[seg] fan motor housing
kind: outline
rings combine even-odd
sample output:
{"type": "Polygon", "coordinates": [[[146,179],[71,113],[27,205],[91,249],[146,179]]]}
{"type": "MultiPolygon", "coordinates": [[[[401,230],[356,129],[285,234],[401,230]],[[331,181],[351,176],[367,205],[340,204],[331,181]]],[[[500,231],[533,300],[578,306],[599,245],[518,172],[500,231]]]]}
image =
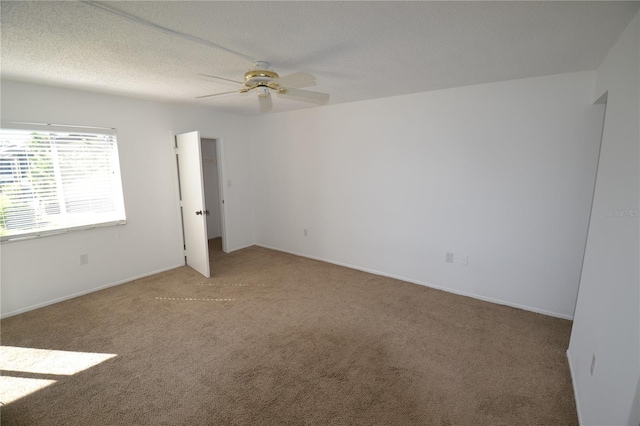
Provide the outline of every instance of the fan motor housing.
{"type": "Polygon", "coordinates": [[[245,85],[249,86],[258,85],[264,85],[275,79],[279,79],[279,76],[275,71],[256,69],[247,71],[244,76],[245,81],[245,85]]]}

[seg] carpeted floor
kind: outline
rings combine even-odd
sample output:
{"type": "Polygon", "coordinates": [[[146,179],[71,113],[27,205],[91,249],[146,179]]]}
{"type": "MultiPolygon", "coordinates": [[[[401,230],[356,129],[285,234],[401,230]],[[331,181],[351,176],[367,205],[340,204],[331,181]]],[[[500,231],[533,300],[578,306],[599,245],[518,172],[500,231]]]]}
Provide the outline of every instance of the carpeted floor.
{"type": "Polygon", "coordinates": [[[2,346],[88,353],[116,355],[74,374],[55,372],[2,371],[7,378],[48,379],[51,385],[5,405],[1,411],[3,425],[259,425],[310,424],[547,425],[574,425],[577,421],[566,355],[571,322],[502,306],[257,247],[226,254],[219,252],[220,241],[212,240],[212,278],[205,279],[187,266],[2,320],[2,346]]]}

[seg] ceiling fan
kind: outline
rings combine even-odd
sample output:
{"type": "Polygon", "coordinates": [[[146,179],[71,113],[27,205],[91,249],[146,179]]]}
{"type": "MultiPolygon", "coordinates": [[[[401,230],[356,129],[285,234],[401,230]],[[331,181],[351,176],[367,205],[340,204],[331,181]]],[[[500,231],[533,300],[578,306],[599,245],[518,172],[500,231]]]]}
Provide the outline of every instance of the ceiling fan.
{"type": "Polygon", "coordinates": [[[281,77],[274,71],[270,67],[270,63],[263,61],[255,61],[251,69],[244,74],[244,82],[211,75],[201,74],[199,75],[206,78],[211,78],[241,85],[243,86],[237,90],[212,94],[196,97],[200,99],[235,93],[247,93],[254,90],[257,92],[260,109],[263,113],[272,109],[272,104],[271,91],[275,92],[277,96],[321,105],[326,104],[329,100],[329,94],[300,89],[316,85],[316,80],[313,75],[303,72],[299,72],[281,77]]]}
{"type": "Polygon", "coordinates": [[[207,46],[253,61],[253,67],[244,74],[244,81],[238,81],[222,77],[200,74],[200,77],[211,78],[241,85],[240,89],[228,92],[216,93],[195,98],[200,99],[235,93],[248,93],[256,88],[261,111],[268,111],[272,108],[271,91],[275,91],[277,95],[296,100],[313,103],[320,105],[326,104],[329,100],[329,94],[303,90],[301,88],[313,86],[317,83],[314,76],[308,73],[300,72],[281,77],[274,71],[270,69],[270,63],[263,61],[254,61],[251,57],[220,45],[216,43],[168,28],[127,13],[100,2],[88,0],[81,0],[79,2],[127,20],[150,28],[168,35],[207,46]]]}

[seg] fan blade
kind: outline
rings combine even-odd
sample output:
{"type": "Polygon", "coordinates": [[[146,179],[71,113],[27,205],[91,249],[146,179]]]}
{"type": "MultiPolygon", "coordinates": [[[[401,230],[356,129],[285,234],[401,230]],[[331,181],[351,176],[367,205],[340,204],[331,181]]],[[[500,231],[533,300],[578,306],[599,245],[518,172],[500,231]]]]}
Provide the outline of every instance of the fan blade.
{"type": "Polygon", "coordinates": [[[198,74],[198,76],[203,77],[209,79],[215,79],[238,84],[242,85],[245,83],[238,81],[221,77],[203,74],[198,74]]]}
{"type": "Polygon", "coordinates": [[[279,84],[282,87],[301,88],[308,87],[316,85],[316,79],[313,75],[303,72],[299,72],[292,74],[275,79],[275,82],[279,84]]]}
{"type": "Polygon", "coordinates": [[[278,93],[278,95],[283,97],[301,101],[306,102],[314,103],[320,105],[324,105],[329,101],[330,95],[325,93],[315,92],[306,90],[302,90],[293,88],[287,88],[285,93],[278,93]]]}
{"type": "Polygon", "coordinates": [[[271,95],[268,96],[258,96],[259,102],[260,111],[262,112],[266,112],[271,111],[272,107],[273,107],[271,95]]]}
{"type": "Polygon", "coordinates": [[[238,93],[244,93],[241,88],[241,90],[239,91],[237,90],[226,92],[217,93],[208,95],[200,96],[196,97],[196,99],[200,99],[212,97],[229,94],[238,93]]]}

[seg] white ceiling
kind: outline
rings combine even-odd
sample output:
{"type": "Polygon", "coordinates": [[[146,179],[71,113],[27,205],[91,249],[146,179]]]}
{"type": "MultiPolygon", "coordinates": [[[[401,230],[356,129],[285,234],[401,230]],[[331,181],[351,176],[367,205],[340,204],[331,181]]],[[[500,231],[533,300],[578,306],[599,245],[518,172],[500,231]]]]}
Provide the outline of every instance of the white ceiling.
{"type": "MultiPolygon", "coordinates": [[[[1,6],[1,72],[4,79],[34,82],[164,101],[196,103],[227,112],[249,115],[259,114],[256,94],[231,95],[196,101],[195,96],[234,90],[235,85],[199,78],[197,74],[211,74],[239,81],[252,64],[250,59],[267,61],[282,76],[298,71],[306,71],[317,76],[318,85],[310,89],[331,94],[331,104],[364,100],[504,80],[596,69],[638,9],[640,2],[481,2],[344,2],[235,2],[193,1],[171,2],[149,1],[104,2],[108,7],[158,26],[206,40],[210,45],[187,40],[82,2],[3,2],[1,6]]],[[[314,107],[310,104],[275,98],[273,112],[314,107]]]]}

